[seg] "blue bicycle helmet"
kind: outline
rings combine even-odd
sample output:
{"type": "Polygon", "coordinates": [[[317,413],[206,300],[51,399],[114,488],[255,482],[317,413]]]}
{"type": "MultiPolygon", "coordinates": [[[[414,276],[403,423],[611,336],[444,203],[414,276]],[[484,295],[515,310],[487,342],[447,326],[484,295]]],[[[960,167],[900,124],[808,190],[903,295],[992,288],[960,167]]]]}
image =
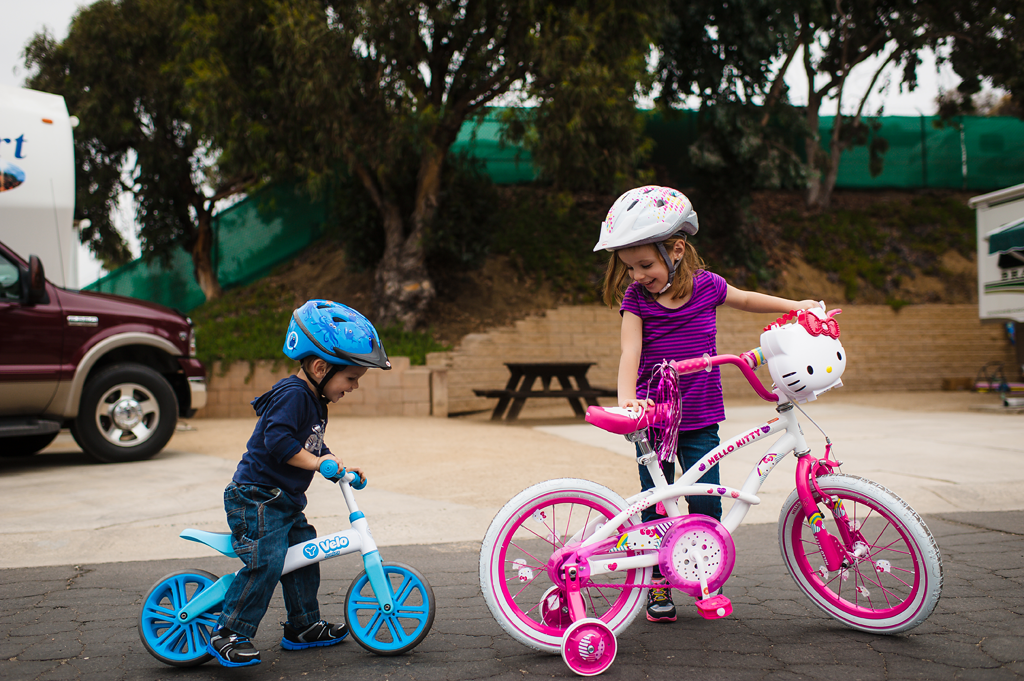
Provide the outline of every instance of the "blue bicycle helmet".
{"type": "Polygon", "coordinates": [[[345,305],[327,300],[314,299],[308,301],[293,312],[282,352],[291,359],[301,360],[312,355],[322,358],[330,365],[354,365],[372,368],[390,369],[391,365],[374,326],[359,312],[345,305]]]}
{"type": "Polygon", "coordinates": [[[328,300],[315,299],[308,301],[293,312],[286,335],[283,351],[289,358],[300,361],[313,355],[326,361],[330,368],[322,380],[318,382],[307,374],[310,381],[316,385],[320,402],[326,406],[327,399],[323,394],[324,387],[341,367],[352,365],[389,370],[391,366],[376,329],[362,314],[347,306],[328,300]]]}

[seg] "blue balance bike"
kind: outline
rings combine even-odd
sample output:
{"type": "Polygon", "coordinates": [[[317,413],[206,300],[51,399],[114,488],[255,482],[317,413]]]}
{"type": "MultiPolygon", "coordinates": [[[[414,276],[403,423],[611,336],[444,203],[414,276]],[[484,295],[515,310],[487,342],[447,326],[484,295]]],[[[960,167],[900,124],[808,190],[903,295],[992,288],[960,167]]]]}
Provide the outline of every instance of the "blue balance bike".
{"type": "MultiPolygon", "coordinates": [[[[398,655],[411,650],[423,640],[431,628],[435,613],[435,600],[429,583],[416,569],[399,563],[383,563],[363,513],[358,510],[352,490],[363,488],[367,482],[352,471],[339,470],[335,461],[327,460],[321,466],[321,473],[340,487],[350,513],[351,529],[327,535],[290,547],[286,555],[283,574],[310,564],[357,552],[361,553],[365,568],[354,580],[348,590],[345,601],[346,620],[353,637],[364,648],[379,655],[398,655]]],[[[162,663],[178,667],[201,665],[211,659],[206,647],[216,626],[225,594],[236,573],[225,574],[219,578],[204,570],[185,570],[170,574],[159,581],[145,596],[138,623],[140,637],[147,650],[162,663]]],[[[232,547],[230,534],[187,529],[179,536],[206,545],[229,557],[237,557],[232,547]]]]}

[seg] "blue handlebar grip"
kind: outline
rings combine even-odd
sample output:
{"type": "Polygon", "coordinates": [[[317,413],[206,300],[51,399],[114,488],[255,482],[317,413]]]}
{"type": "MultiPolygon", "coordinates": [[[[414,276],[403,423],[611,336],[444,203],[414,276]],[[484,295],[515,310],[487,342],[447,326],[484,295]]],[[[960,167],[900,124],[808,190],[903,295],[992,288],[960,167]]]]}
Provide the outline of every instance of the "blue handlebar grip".
{"type": "Polygon", "coordinates": [[[337,462],[331,459],[327,459],[320,463],[319,468],[320,473],[327,479],[332,479],[337,476],[339,469],[337,462]]]}
{"type": "Polygon", "coordinates": [[[354,471],[351,472],[354,478],[350,484],[353,489],[359,490],[363,489],[366,485],[367,481],[365,477],[361,477],[359,474],[354,471]]]}

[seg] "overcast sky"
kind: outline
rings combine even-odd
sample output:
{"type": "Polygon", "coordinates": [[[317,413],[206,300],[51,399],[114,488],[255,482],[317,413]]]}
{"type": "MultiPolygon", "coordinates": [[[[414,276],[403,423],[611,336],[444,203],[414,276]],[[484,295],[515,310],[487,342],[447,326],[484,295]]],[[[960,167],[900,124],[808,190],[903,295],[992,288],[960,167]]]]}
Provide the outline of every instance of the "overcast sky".
{"type": "MultiPolygon", "coordinates": [[[[27,74],[23,63],[22,52],[32,36],[46,28],[60,41],[66,37],[71,18],[79,8],[91,4],[88,0],[0,0],[4,8],[0,25],[0,83],[16,86],[23,86],[27,74]]],[[[936,72],[934,57],[930,53],[925,55],[925,63],[917,69],[920,86],[912,93],[901,92],[896,84],[883,96],[871,96],[864,113],[875,115],[883,102],[885,115],[933,115],[936,111],[936,97],[940,90],[950,90],[960,81],[948,68],[941,73],[936,72]]],[[[844,112],[849,112],[873,74],[869,63],[852,71],[849,81],[848,99],[844,105],[844,112]]],[[[796,104],[806,104],[807,84],[798,59],[787,75],[787,83],[790,87],[790,98],[796,104]]],[[[88,257],[81,268],[82,285],[99,277],[98,263],[88,257]]],[[[835,114],[835,101],[826,100],[820,109],[823,115],[835,114]]],[[[129,241],[135,246],[134,235],[129,235],[129,241]]]]}
{"type": "MultiPolygon", "coordinates": [[[[78,8],[92,3],[86,0],[2,0],[5,7],[0,24],[0,82],[17,86],[23,85],[26,74],[21,54],[26,44],[34,34],[46,28],[60,41],[66,36],[71,17],[78,8]]],[[[941,74],[936,73],[934,57],[929,53],[918,70],[920,86],[914,93],[900,92],[898,86],[894,86],[884,97],[872,96],[864,112],[874,114],[884,101],[886,115],[930,115],[936,112],[935,99],[940,89],[948,90],[956,86],[959,80],[948,68],[941,74]]],[[[791,89],[791,98],[795,104],[806,103],[807,88],[801,65],[797,62],[786,77],[791,89]]],[[[872,70],[868,63],[851,72],[851,93],[859,93],[870,79],[872,70]]],[[[821,113],[826,115],[835,114],[835,101],[825,101],[821,113]]],[[[844,110],[856,101],[851,97],[844,110]]]]}

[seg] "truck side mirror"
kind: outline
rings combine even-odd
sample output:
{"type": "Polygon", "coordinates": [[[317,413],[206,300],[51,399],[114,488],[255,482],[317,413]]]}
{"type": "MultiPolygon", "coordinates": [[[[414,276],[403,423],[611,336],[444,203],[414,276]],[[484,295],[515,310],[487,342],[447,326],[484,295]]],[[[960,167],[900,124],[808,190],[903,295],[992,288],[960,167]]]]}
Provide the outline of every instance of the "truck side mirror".
{"type": "Polygon", "coordinates": [[[22,298],[25,304],[29,306],[49,303],[49,299],[46,291],[45,282],[45,275],[42,263],[38,256],[30,255],[28,273],[22,272],[22,298]]]}

